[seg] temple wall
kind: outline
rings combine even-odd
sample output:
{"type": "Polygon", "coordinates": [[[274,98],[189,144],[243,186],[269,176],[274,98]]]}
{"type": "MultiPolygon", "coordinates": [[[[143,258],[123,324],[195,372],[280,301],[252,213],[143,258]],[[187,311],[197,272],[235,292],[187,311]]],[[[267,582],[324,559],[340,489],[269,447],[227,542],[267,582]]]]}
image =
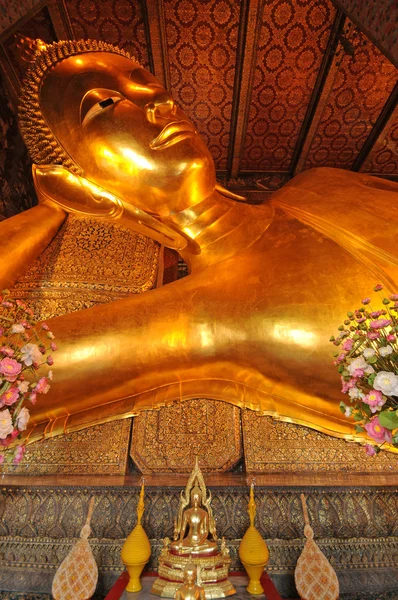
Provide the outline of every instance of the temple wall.
{"type": "MultiPolygon", "coordinates": [[[[398,507],[396,487],[375,487],[367,485],[347,487],[330,485],[317,486],[299,485],[272,486],[262,482],[255,489],[257,508],[256,525],[269,546],[271,558],[267,570],[283,596],[294,596],[293,573],[296,562],[303,547],[303,519],[299,493],[305,493],[316,541],[336,569],[342,594],[362,590],[381,594],[398,588],[398,534],[396,518],[398,507]]],[[[108,590],[123,569],[120,552],[123,542],[134,526],[139,492],[139,477],[126,480],[124,485],[77,485],[70,478],[67,485],[22,485],[3,485],[0,528],[0,589],[48,593],[56,569],[77,538],[84,523],[90,498],[94,495],[95,501],[90,542],[99,567],[99,591],[108,590]]],[[[218,537],[225,536],[232,558],[232,570],[243,570],[237,555],[238,544],[250,522],[247,513],[248,489],[242,477],[235,484],[232,475],[228,485],[208,485],[213,497],[212,505],[217,521],[218,537]]],[[[148,571],[156,570],[163,537],[172,536],[173,520],[178,506],[181,487],[168,477],[159,478],[155,487],[153,479],[146,487],[144,525],[152,546],[152,556],[147,566],[148,571]]]]}

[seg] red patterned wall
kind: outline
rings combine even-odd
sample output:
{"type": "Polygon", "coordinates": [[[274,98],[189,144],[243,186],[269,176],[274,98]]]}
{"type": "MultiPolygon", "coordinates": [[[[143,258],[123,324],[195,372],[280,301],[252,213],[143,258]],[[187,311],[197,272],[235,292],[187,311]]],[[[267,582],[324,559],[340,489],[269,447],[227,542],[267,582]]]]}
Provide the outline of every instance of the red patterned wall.
{"type": "Polygon", "coordinates": [[[194,122],[212,154],[218,169],[226,169],[235,71],[238,33],[241,3],[231,0],[213,0],[194,3],[190,0],[163,0],[166,20],[166,32],[170,70],[171,87],[175,101],[194,122]]]}
{"type": "Polygon", "coordinates": [[[253,87],[246,136],[241,163],[241,170],[272,170],[287,171],[313,89],[330,33],[335,11],[329,0],[271,0],[264,4],[253,87]]]}
{"type": "Polygon", "coordinates": [[[384,174],[398,173],[398,106],[393,114],[362,167],[361,171],[384,174]]]}
{"type": "Polygon", "coordinates": [[[335,73],[334,81],[330,83],[329,96],[305,162],[304,169],[319,166],[329,166],[350,169],[355,159],[367,138],[395,84],[397,76],[395,68],[366,38],[357,28],[353,27],[350,37],[354,47],[354,57],[344,53],[336,59],[341,62],[335,73]]]}
{"type": "Polygon", "coordinates": [[[67,0],[67,7],[75,39],[94,39],[106,41],[127,50],[144,66],[148,69],[148,52],[141,3],[137,0],[113,0],[109,1],[91,0],[67,0]]]}

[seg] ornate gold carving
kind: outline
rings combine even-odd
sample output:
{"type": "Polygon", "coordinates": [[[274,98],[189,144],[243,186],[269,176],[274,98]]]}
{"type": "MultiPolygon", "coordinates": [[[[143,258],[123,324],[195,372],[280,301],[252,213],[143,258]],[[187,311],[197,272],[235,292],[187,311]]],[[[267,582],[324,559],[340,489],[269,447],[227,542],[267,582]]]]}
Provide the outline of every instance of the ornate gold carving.
{"type": "Polygon", "coordinates": [[[242,410],[242,419],[245,463],[247,471],[262,472],[272,471],[287,472],[307,471],[354,472],[373,472],[398,471],[398,456],[387,452],[382,452],[377,456],[371,459],[366,455],[363,447],[358,444],[331,437],[303,426],[277,421],[249,410],[242,410]]]}
{"type": "Polygon", "coordinates": [[[126,470],[128,446],[131,424],[131,419],[125,419],[111,422],[89,428],[62,436],[40,441],[27,446],[24,461],[17,466],[3,466],[3,472],[24,475],[55,474],[74,474],[78,475],[89,474],[124,475],[126,470]]]}
{"type": "Polygon", "coordinates": [[[156,281],[159,258],[159,244],[124,227],[90,218],[81,218],[70,215],[62,228],[43,254],[17,282],[12,290],[13,296],[26,299],[34,309],[38,319],[45,319],[90,307],[99,303],[109,302],[132,293],[141,293],[153,287],[156,281]]]}
{"type": "Polygon", "coordinates": [[[242,455],[240,409],[220,401],[200,399],[195,399],[153,411],[145,412],[134,418],[130,455],[139,468],[143,473],[164,472],[190,473],[196,456],[200,456],[201,468],[204,472],[226,471],[236,463],[242,455]]]}

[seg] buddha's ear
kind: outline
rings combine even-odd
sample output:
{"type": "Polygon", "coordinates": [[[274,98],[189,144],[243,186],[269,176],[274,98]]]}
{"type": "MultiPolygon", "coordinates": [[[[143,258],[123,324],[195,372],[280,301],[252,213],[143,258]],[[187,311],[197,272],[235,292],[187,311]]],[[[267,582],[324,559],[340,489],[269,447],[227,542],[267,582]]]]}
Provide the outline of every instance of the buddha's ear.
{"type": "Polygon", "coordinates": [[[241,202],[247,202],[246,198],[235,193],[227,189],[219,183],[217,181],[215,188],[219,193],[228,198],[241,202]]]}
{"type": "Polygon", "coordinates": [[[123,225],[151,238],[168,247],[178,250],[184,249],[188,244],[188,240],[181,234],[144,211],[132,205],[125,203],[119,198],[99,186],[80,176],[73,173],[61,165],[33,165],[32,170],[35,187],[40,201],[51,201],[70,213],[112,221],[117,220],[123,225]]]}

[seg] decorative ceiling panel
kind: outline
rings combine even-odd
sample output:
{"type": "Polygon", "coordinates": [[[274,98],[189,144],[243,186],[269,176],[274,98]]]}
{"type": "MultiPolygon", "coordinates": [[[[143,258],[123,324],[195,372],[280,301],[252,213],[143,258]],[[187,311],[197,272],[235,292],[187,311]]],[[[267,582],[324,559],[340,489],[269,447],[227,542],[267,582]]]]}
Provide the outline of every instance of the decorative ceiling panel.
{"type": "MultiPolygon", "coordinates": [[[[48,44],[57,40],[53,26],[47,7],[44,7],[39,11],[18,30],[17,35],[24,35],[34,39],[39,38],[48,44]]],[[[20,82],[22,81],[25,70],[21,66],[16,57],[16,46],[14,34],[7,38],[3,44],[3,46],[8,57],[20,82]]]]}
{"type": "Polygon", "coordinates": [[[304,169],[319,166],[329,166],[350,169],[368,136],[392,90],[397,78],[396,70],[377,48],[367,41],[366,37],[352,24],[348,29],[349,37],[343,39],[344,51],[340,46],[340,52],[335,59],[334,80],[329,82],[328,98],[304,165],[304,169]]]}
{"type": "Polygon", "coordinates": [[[145,27],[140,0],[111,0],[107,1],[89,0],[67,0],[66,5],[74,34],[75,39],[96,39],[105,41],[118,46],[131,53],[146,69],[149,65],[149,51],[145,33],[145,27]]]}
{"type": "Polygon", "coordinates": [[[264,4],[250,107],[245,141],[241,163],[241,170],[271,170],[288,171],[293,152],[308,105],[327,44],[336,10],[328,0],[271,0],[264,4]]]}
{"type": "Polygon", "coordinates": [[[206,143],[214,159],[218,169],[226,169],[227,162],[234,81],[236,64],[240,9],[243,3],[239,3],[234,0],[215,0],[196,2],[189,0],[164,0],[166,37],[170,67],[171,91],[176,102],[195,124],[206,143]]]}
{"type": "Polygon", "coordinates": [[[366,172],[382,174],[389,174],[398,173],[398,106],[388,122],[365,162],[361,170],[366,172]]]}

